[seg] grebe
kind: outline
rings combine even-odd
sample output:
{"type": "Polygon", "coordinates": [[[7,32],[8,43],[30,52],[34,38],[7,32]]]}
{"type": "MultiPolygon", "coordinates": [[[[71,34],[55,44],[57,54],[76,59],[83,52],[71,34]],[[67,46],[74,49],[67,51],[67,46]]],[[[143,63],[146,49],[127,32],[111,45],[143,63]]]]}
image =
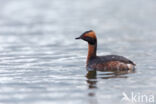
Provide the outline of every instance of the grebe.
{"type": "Polygon", "coordinates": [[[97,39],[94,31],[90,30],[91,31],[87,31],[83,33],[80,37],[76,38],[77,39],[81,39],[88,42],[88,53],[86,66],[88,71],[98,70],[99,71],[123,71],[134,70],[135,68],[135,64],[130,60],[122,56],[114,55],[98,56],[96,55],[97,47],[97,39]]]}

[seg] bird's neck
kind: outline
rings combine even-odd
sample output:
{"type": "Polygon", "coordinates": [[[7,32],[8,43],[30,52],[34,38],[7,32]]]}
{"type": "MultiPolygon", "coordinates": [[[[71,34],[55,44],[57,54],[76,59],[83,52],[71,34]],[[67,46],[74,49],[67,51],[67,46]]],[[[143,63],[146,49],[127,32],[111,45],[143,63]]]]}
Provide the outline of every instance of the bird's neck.
{"type": "Polygon", "coordinates": [[[88,61],[91,59],[96,57],[97,45],[97,41],[94,45],[88,44],[88,52],[87,63],[88,65],[88,61]]]}

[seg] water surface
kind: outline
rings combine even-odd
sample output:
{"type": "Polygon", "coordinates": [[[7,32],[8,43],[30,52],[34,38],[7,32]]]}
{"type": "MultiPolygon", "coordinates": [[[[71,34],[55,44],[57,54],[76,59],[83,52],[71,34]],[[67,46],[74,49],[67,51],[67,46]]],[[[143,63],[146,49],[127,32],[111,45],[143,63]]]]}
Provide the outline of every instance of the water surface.
{"type": "MultiPolygon", "coordinates": [[[[23,1],[15,0],[0,0],[0,77],[0,103],[3,104],[76,104],[122,104],[121,100],[123,97],[123,93],[126,93],[129,97],[132,92],[149,95],[154,95],[156,100],[156,63],[155,65],[156,59],[156,41],[155,43],[156,35],[156,20],[155,22],[156,14],[155,12],[156,8],[156,1],[152,0],[115,0],[80,0],[76,1],[72,0],[22,0],[23,1]],[[76,41],[74,38],[80,35],[85,31],[91,29],[96,31],[98,39],[98,55],[116,54],[128,57],[134,61],[137,65],[137,69],[135,73],[121,75],[117,75],[109,73],[97,72],[97,76],[87,78],[86,76],[87,72],[85,68],[87,49],[87,43],[80,41],[76,41]]],[[[124,102],[125,104],[129,102],[124,102]]]]}

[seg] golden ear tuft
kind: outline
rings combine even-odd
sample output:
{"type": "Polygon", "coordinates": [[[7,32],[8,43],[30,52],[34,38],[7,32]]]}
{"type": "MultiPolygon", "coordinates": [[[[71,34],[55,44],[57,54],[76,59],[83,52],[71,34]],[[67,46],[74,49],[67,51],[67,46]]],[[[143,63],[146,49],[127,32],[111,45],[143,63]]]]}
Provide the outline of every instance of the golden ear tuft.
{"type": "Polygon", "coordinates": [[[84,36],[89,37],[96,39],[96,36],[94,31],[90,30],[90,31],[85,32],[84,36]]]}

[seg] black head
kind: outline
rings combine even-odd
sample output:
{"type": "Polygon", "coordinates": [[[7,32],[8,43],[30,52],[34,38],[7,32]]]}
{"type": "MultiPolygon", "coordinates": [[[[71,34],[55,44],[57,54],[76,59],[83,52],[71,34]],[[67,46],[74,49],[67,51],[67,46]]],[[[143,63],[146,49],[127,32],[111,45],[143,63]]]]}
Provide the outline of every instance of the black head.
{"type": "Polygon", "coordinates": [[[88,42],[90,45],[93,45],[97,43],[97,41],[96,36],[94,31],[90,30],[91,31],[87,31],[83,33],[80,37],[76,38],[77,39],[81,39],[88,42]]]}

